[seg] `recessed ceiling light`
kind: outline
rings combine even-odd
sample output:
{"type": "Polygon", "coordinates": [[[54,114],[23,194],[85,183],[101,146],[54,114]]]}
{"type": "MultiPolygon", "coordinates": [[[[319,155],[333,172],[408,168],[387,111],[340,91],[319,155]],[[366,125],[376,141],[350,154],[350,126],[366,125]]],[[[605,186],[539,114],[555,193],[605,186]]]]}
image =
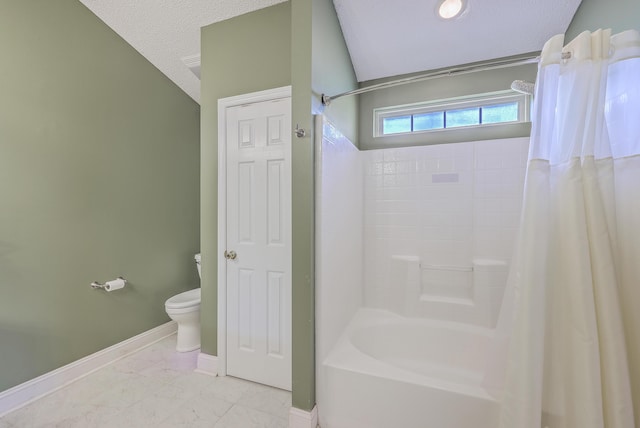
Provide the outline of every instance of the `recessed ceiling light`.
{"type": "Polygon", "coordinates": [[[441,18],[446,19],[451,19],[456,17],[460,15],[464,11],[465,5],[465,0],[443,0],[440,4],[438,8],[438,14],[441,18]]]}

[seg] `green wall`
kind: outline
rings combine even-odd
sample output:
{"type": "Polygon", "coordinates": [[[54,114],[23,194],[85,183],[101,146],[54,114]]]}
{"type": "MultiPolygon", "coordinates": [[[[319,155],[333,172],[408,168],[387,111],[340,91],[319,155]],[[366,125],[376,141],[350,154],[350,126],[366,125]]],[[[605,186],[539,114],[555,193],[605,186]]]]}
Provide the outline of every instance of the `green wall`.
{"type": "Polygon", "coordinates": [[[314,292],[315,268],[314,233],[315,222],[314,209],[314,165],[312,105],[312,3],[319,0],[291,0],[292,8],[291,18],[292,40],[291,52],[292,64],[292,123],[297,124],[308,132],[305,138],[294,137],[292,143],[292,221],[293,235],[292,280],[293,284],[292,297],[292,336],[293,340],[292,357],[292,380],[293,386],[292,405],[297,408],[310,411],[315,403],[315,296],[314,292]]]}
{"type": "Polygon", "coordinates": [[[201,28],[201,38],[201,201],[202,271],[202,296],[201,311],[202,333],[202,352],[217,356],[217,263],[219,258],[217,252],[218,126],[217,99],[291,85],[291,17],[290,3],[286,2],[201,28]]]}
{"type": "Polygon", "coordinates": [[[359,144],[358,138],[359,96],[349,96],[335,100],[326,107],[321,106],[321,95],[325,94],[331,96],[358,88],[358,84],[336,12],[332,0],[313,0],[312,5],[312,102],[312,109],[314,113],[322,113],[355,145],[359,144]]]}
{"type": "Polygon", "coordinates": [[[6,389],[168,321],[163,302],[172,295],[198,285],[193,256],[199,249],[199,106],[79,2],[75,0],[0,0],[0,175],[0,363],[0,391],[6,389]],[[110,280],[121,274],[131,282],[126,289],[111,293],[90,289],[90,282],[110,280]]]}
{"type": "MultiPolygon", "coordinates": [[[[203,267],[202,335],[203,353],[217,354],[217,192],[217,99],[288,85],[292,85],[292,122],[307,131],[307,136],[303,138],[292,137],[292,213],[293,243],[292,276],[293,406],[310,411],[315,404],[314,243],[314,159],[312,111],[320,111],[319,94],[354,89],[357,85],[331,0],[292,0],[208,26],[202,29],[202,107],[201,220],[203,267]]],[[[354,138],[357,134],[357,100],[353,98],[334,106],[329,114],[332,120],[354,138]]]]}
{"type": "Polygon", "coordinates": [[[583,31],[592,31],[602,28],[611,28],[614,34],[623,31],[631,29],[640,30],[640,1],[636,0],[583,0],[566,32],[565,43],[567,43],[583,31]]]}
{"type": "MultiPolygon", "coordinates": [[[[473,95],[509,89],[514,79],[535,82],[537,71],[537,64],[524,65],[427,80],[366,93],[360,95],[360,127],[359,132],[361,149],[375,149],[389,147],[436,144],[529,136],[531,127],[529,123],[523,124],[514,124],[468,129],[463,128],[449,131],[387,137],[373,137],[374,121],[373,114],[375,108],[394,106],[473,95]]],[[[389,79],[382,79],[361,83],[362,87],[419,74],[401,76],[389,79]]]]}

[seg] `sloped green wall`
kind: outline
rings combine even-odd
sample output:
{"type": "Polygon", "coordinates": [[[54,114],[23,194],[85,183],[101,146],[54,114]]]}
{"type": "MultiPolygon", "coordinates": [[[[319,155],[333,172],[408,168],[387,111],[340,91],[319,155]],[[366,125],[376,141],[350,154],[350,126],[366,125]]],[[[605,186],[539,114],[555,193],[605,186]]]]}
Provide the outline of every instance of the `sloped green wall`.
{"type": "Polygon", "coordinates": [[[169,321],[164,309],[164,300],[199,283],[192,255],[199,250],[199,106],[77,0],[0,0],[0,227],[0,391],[6,389],[169,321]],[[90,282],[112,280],[120,274],[131,281],[126,289],[110,293],[90,289],[90,282]]]}

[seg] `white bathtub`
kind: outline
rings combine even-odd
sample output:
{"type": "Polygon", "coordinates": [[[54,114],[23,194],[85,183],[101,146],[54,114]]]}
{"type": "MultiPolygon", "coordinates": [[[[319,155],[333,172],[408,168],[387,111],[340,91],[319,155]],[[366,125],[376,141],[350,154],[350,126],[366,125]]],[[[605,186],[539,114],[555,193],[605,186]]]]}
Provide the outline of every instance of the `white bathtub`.
{"type": "Polygon", "coordinates": [[[491,333],[490,329],[455,323],[402,317],[386,311],[360,308],[334,348],[323,362],[318,374],[324,377],[323,387],[318,392],[318,405],[321,428],[494,428],[497,424],[498,405],[480,385],[484,370],[491,333]]]}

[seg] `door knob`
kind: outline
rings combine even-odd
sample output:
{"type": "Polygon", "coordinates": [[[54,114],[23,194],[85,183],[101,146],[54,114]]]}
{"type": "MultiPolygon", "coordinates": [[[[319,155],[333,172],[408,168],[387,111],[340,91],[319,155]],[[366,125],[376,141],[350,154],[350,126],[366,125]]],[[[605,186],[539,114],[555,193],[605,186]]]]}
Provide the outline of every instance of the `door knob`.
{"type": "Polygon", "coordinates": [[[228,260],[235,260],[237,256],[237,254],[235,251],[231,250],[232,251],[225,251],[224,253],[224,257],[228,260]]]}

